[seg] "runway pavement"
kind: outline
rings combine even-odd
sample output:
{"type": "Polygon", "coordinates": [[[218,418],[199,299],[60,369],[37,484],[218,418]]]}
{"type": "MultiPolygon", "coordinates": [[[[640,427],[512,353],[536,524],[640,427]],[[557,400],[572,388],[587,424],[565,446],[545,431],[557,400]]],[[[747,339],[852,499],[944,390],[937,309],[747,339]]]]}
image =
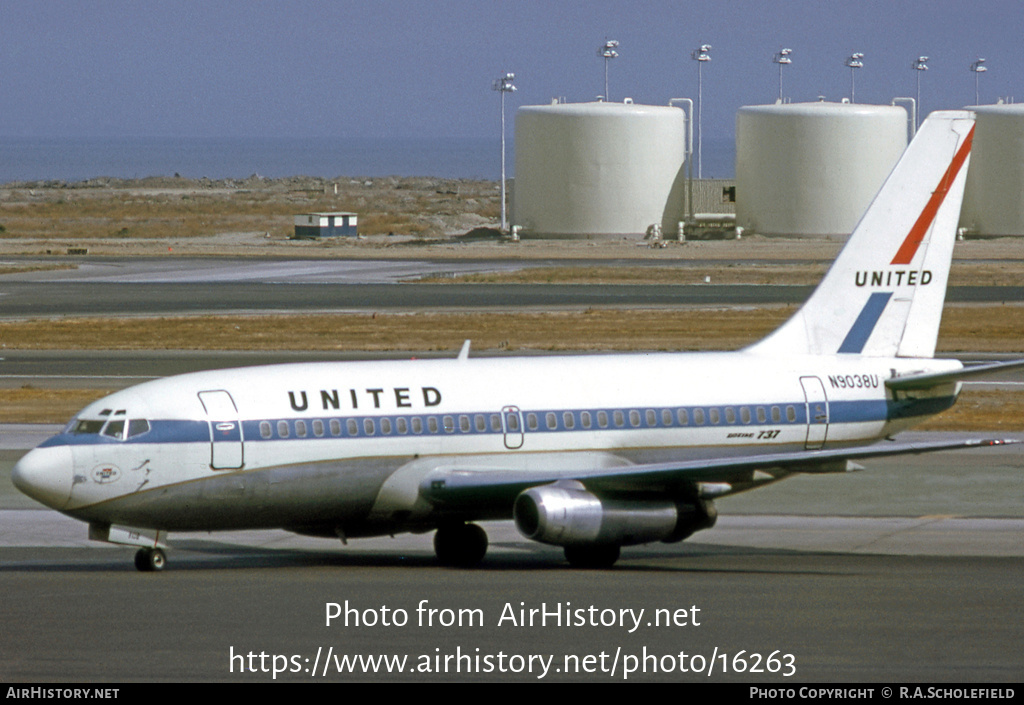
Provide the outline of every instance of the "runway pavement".
{"type": "MultiPolygon", "coordinates": [[[[9,470],[20,455],[56,430],[56,426],[0,426],[0,679],[6,682],[105,681],[524,681],[546,680],[801,683],[1014,683],[1024,674],[1024,612],[1024,455],[1019,446],[873,461],[861,473],[799,477],[719,502],[720,523],[680,544],[631,547],[612,571],[569,570],[559,549],[523,540],[508,523],[487,524],[492,549],[478,570],[437,568],[429,535],[339,542],[298,537],[282,531],[171,535],[168,570],[156,575],[135,572],[131,549],[89,542],[83,524],[37,506],[10,485],[9,470]]],[[[325,282],[328,274],[292,263],[287,277],[233,278],[230,267],[206,271],[93,272],[84,282],[79,273],[25,275],[0,285],[0,313],[7,316],[64,313],[141,313],[219,310],[443,306],[574,305],[742,301],[748,290],[704,287],[550,287],[524,288],[325,282]]],[[[244,353],[135,353],[125,356],[88,353],[62,357],[61,384],[129,385],[141,379],[193,369],[275,361],[244,353]]],[[[4,353],[0,368],[6,383],[39,382],[60,353],[4,353]]],[[[800,301],[809,287],[750,287],[754,300],[800,301]]],[[[983,295],[1024,297],[1024,290],[1004,288],[983,295]]]]}
{"type": "Polygon", "coordinates": [[[627,549],[613,571],[578,571],[567,568],[560,550],[525,540],[507,523],[487,523],[492,546],[482,566],[470,571],[436,567],[429,535],[338,542],[294,536],[284,531],[172,534],[168,569],[159,575],[135,572],[131,550],[87,541],[85,526],[24,499],[9,485],[9,468],[22,451],[56,428],[24,425],[0,428],[0,591],[4,596],[0,672],[7,681],[233,680],[242,682],[383,680],[584,681],[662,680],[704,682],[956,682],[1013,683],[1024,670],[1024,656],[1019,648],[1024,619],[1018,607],[1024,597],[1024,456],[1019,446],[873,461],[863,473],[797,478],[719,502],[720,523],[680,544],[654,544],[627,549]],[[386,657],[403,672],[387,672],[383,661],[346,661],[347,656],[386,657]],[[340,617],[326,624],[329,610],[349,615],[348,627],[340,617]]]}
{"type": "MultiPolygon", "coordinates": [[[[702,284],[684,285],[459,284],[416,284],[418,276],[508,270],[546,262],[400,260],[396,261],[258,261],[222,259],[141,260],[91,259],[76,262],[78,269],[37,271],[4,276],[0,282],[0,317],[24,317],[63,315],[156,315],[253,312],[451,309],[565,308],[599,306],[649,306],[795,304],[805,300],[814,287],[785,285],[769,286],[702,284]]],[[[1024,302],[1024,286],[1003,287],[969,286],[950,288],[948,302],[1024,302]]]]}
{"type": "MultiPolygon", "coordinates": [[[[1020,682],[1024,561],[1022,557],[908,552],[897,543],[926,544],[936,529],[914,532],[923,520],[887,521],[737,517],[680,545],[655,544],[628,550],[613,571],[578,571],[567,568],[558,549],[524,542],[507,529],[491,532],[493,550],[483,565],[473,571],[436,568],[425,536],[300,547],[273,531],[261,545],[242,546],[220,537],[185,537],[176,543],[169,569],[159,574],[136,573],[128,549],[96,547],[0,548],[0,587],[4,595],[4,635],[0,640],[0,669],[6,682],[101,681],[350,681],[357,680],[534,681],[541,680],[717,682],[740,680],[784,686],[807,682],[896,684],[912,682],[1011,683],[1020,682]],[[383,663],[343,658],[402,658],[401,673],[387,672],[383,663]]],[[[1007,540],[1020,539],[1020,522],[1004,522],[1007,540]]],[[[963,532],[968,523],[939,530],[939,534],[963,532]]]]}

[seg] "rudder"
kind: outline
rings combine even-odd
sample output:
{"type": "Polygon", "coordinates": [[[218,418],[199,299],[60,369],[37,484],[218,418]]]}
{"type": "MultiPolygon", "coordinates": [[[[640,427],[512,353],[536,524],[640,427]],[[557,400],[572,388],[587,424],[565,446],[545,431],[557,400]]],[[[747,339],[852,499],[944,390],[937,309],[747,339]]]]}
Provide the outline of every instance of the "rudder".
{"type": "Polygon", "coordinates": [[[942,312],[973,135],[974,115],[968,111],[942,111],[930,114],[861,219],[823,280],[795,315],[768,337],[746,351],[772,354],[856,354],[868,356],[933,357],[942,312]]]}

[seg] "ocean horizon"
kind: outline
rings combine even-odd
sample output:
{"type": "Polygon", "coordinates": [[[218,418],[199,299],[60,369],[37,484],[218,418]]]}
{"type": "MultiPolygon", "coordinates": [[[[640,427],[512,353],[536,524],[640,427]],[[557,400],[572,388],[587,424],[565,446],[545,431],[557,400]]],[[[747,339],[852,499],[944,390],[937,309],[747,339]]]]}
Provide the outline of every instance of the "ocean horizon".
{"type": "MultiPolygon", "coordinates": [[[[104,177],[129,179],[177,175],[188,178],[241,179],[256,175],[271,178],[297,176],[334,177],[435,177],[440,178],[498,180],[500,176],[500,140],[475,138],[413,138],[391,139],[348,138],[80,138],[0,137],[0,183],[47,181],[77,182],[104,177]]],[[[703,169],[705,178],[734,178],[735,147],[732,140],[704,140],[703,169]]],[[[514,177],[514,144],[507,141],[507,176],[514,177]]]]}

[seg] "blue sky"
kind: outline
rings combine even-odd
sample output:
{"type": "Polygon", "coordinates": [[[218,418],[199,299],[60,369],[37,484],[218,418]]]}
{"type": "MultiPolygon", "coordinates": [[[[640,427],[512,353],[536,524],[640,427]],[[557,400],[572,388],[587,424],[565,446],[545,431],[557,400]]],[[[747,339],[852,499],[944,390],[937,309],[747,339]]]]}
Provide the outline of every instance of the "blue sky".
{"type": "Polygon", "coordinates": [[[916,75],[910,64],[919,54],[930,56],[929,70],[921,75],[924,111],[974,103],[974,77],[967,66],[983,56],[989,71],[981,76],[981,103],[1008,96],[1024,102],[1024,4],[1016,0],[757,1],[459,0],[329,0],[244,1],[0,0],[0,136],[111,136],[488,137],[497,133],[499,101],[490,83],[505,71],[516,72],[518,89],[508,107],[544,103],[559,95],[570,101],[591,100],[603,91],[603,64],[596,51],[607,37],[620,41],[620,57],[610,64],[610,98],[664,105],[671,97],[697,97],[697,66],[689,54],[701,43],[712,44],[712,63],[704,65],[704,137],[731,138],[738,106],[774,101],[778,90],[778,68],[770,59],[782,46],[793,48],[793,64],[785,68],[784,93],[794,101],[848,97],[851,71],[842,64],[850,52],[864,52],[864,66],[856,75],[857,102],[888,103],[893,96],[914,96],[916,75]]]}

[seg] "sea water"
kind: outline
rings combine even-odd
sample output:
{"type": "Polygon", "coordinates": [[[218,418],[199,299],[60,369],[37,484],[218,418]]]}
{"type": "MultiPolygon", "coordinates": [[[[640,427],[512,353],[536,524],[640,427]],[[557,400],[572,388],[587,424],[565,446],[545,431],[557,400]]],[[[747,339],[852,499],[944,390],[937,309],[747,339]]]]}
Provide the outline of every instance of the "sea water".
{"type": "MultiPolygon", "coordinates": [[[[341,138],[20,138],[0,137],[0,183],[55,180],[72,182],[102,177],[135,178],[178,175],[186,178],[240,179],[255,175],[271,178],[293,176],[340,177],[426,176],[430,177],[499,180],[501,171],[500,139],[463,138],[397,139],[341,138]]],[[[703,169],[704,178],[733,178],[734,147],[731,140],[704,140],[703,169]]],[[[507,176],[514,177],[514,143],[507,144],[507,176]]]]}

